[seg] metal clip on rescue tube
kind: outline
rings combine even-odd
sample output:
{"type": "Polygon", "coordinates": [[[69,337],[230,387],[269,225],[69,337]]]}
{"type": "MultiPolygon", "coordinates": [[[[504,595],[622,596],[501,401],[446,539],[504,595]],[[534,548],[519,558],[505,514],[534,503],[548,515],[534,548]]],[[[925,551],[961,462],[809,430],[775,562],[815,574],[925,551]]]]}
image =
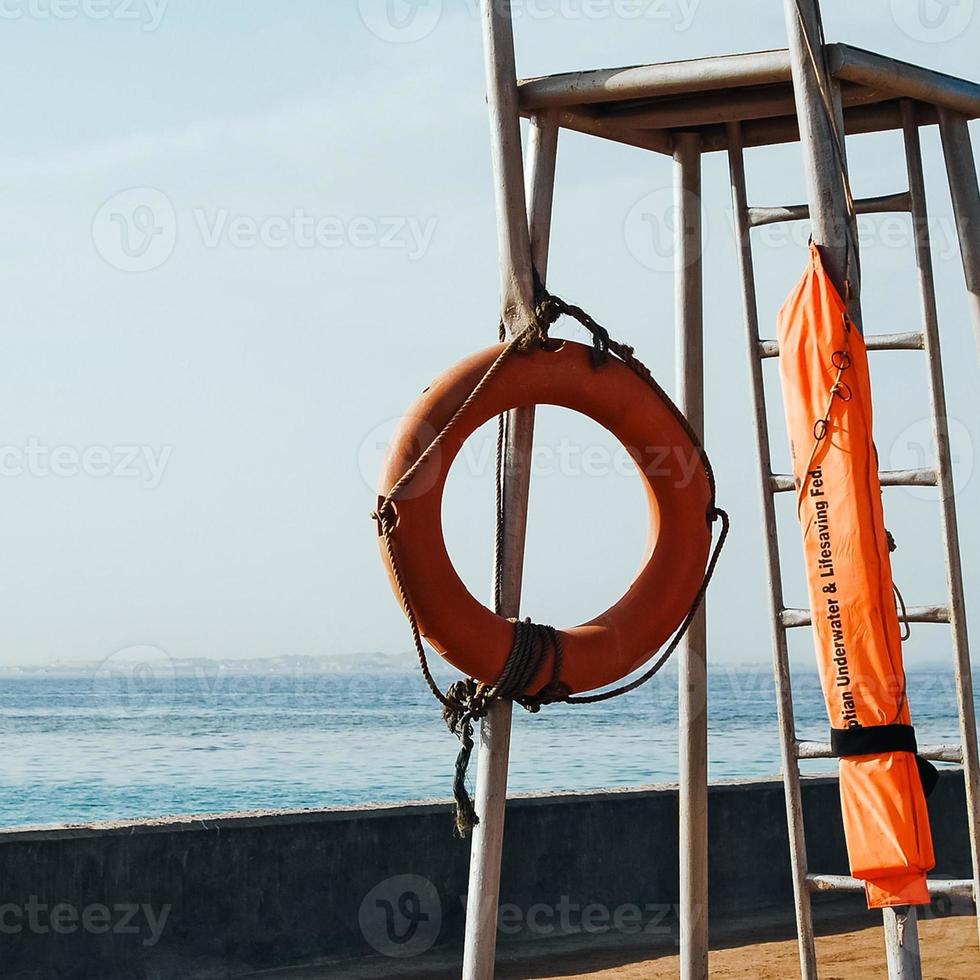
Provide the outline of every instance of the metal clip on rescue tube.
{"type": "Polygon", "coordinates": [[[700,604],[728,532],[728,516],[716,508],[711,465],[683,417],[628,347],[616,343],[583,312],[549,296],[539,307],[539,317],[547,325],[564,312],[575,316],[594,334],[595,347],[545,339],[543,328],[538,336],[494,346],[469,357],[435,380],[409,409],[394,437],[379,487],[378,521],[382,556],[395,592],[411,624],[421,668],[433,694],[442,702],[447,723],[463,743],[457,773],[457,803],[465,813],[458,826],[464,834],[475,819],[462,783],[472,743],[472,723],[495,697],[511,698],[531,710],[549,702],[591,703],[625,693],[651,678],[673,652],[700,604]],[[559,406],[587,415],[616,436],[632,456],[646,491],[650,536],[639,573],[621,600],[589,623],[561,630],[505,619],[478,601],[465,587],[448,556],[441,523],[443,492],[451,465],[468,437],[486,422],[515,408],[543,404],[559,406]],[[459,682],[443,695],[429,673],[422,637],[449,662],[475,680],[459,682]],[[679,631],[651,671],[622,688],[585,697],[574,697],[615,683],[649,661],[679,631]],[[712,555],[712,523],[721,518],[722,532],[712,555]]]}
{"type": "Polygon", "coordinates": [[[925,873],[935,865],[924,791],[934,783],[932,766],[918,758],[907,698],[899,620],[896,608],[875,447],[872,438],[872,400],[866,348],[860,332],[852,327],[843,301],[825,271],[818,248],[811,246],[811,265],[779,314],[780,369],[797,485],[817,660],[839,762],[841,803],[850,863],[854,876],[864,881],[870,908],[929,903],[925,873]]]}

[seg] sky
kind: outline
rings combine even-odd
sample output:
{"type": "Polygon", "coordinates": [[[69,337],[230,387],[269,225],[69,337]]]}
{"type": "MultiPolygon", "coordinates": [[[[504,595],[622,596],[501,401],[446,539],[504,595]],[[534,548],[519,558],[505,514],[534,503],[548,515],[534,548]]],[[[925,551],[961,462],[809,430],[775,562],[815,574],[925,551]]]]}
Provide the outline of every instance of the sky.
{"type": "MultiPolygon", "coordinates": [[[[375,651],[408,657],[409,635],[380,563],[371,511],[384,447],[395,420],[435,375],[496,337],[498,276],[479,18],[473,0],[292,0],[288,3],[170,0],[4,0],[0,5],[5,132],[0,154],[0,269],[5,317],[0,374],[0,616],[4,625],[0,664],[98,661],[150,646],[172,657],[352,656],[375,651]]],[[[668,219],[672,165],[668,157],[563,133],[559,155],[550,286],[634,346],[668,391],[674,391],[673,276],[646,219],[668,219]]],[[[586,420],[548,408],[540,412],[525,583],[525,611],[538,621],[573,626],[614,602],[637,570],[647,530],[638,479],[619,467],[613,438],[586,420]]],[[[707,371],[706,442],[734,532],[709,597],[709,657],[716,663],[765,663],[770,656],[766,582],[749,390],[724,154],[704,158],[707,371]]],[[[784,47],[782,3],[699,0],[524,0],[515,4],[519,73],[525,76],[784,47]]],[[[968,597],[976,599],[980,568],[978,367],[937,132],[923,131],[968,597]]],[[[827,36],[955,74],[977,77],[980,24],[973,0],[825,3],[827,36]]],[[[877,446],[887,468],[925,465],[931,449],[924,359],[913,352],[874,356],[877,446]]],[[[454,467],[445,504],[446,537],[462,577],[479,597],[490,596],[492,459],[487,433],[481,433],[454,467]]],[[[911,240],[905,218],[864,219],[865,322],[869,333],[919,329],[911,240]]],[[[945,585],[934,491],[887,490],[886,519],[896,538],[895,575],[909,603],[944,601],[945,585]]],[[[764,334],[804,267],[806,228],[779,228],[755,238],[764,334]]],[[[764,205],[804,201],[800,149],[792,145],[748,152],[750,203],[764,205]]],[[[853,185],[860,197],[906,188],[901,141],[890,133],[849,141],[853,185]]],[[[789,499],[779,501],[788,603],[805,605],[799,539],[789,499]]],[[[917,627],[907,649],[910,662],[944,662],[950,651],[945,627],[917,627]]],[[[790,464],[774,364],[766,364],[776,468],[790,464]]],[[[808,631],[795,631],[792,656],[812,663],[808,631]]]]}

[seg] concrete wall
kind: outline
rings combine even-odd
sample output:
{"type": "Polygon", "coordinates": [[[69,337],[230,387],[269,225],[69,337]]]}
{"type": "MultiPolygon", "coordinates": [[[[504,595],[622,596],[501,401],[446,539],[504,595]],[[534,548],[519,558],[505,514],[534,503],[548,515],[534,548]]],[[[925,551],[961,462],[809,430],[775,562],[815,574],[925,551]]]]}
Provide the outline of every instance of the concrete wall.
{"type": "MultiPolygon", "coordinates": [[[[324,957],[381,953],[424,954],[430,945],[458,944],[463,925],[468,845],[452,838],[449,806],[433,804],[401,807],[221,817],[203,820],[0,833],[0,959],[5,980],[123,980],[234,977],[253,969],[302,963],[324,957]]],[[[541,933],[582,924],[582,915],[626,932],[667,920],[678,895],[677,792],[671,788],[515,799],[508,806],[502,898],[506,916],[502,941],[526,931],[541,933]]],[[[710,795],[711,904],[713,920],[768,907],[781,908],[791,922],[791,891],[784,806],[780,781],[713,785],[710,795]]],[[[946,772],[930,803],[938,860],[937,875],[970,877],[962,774],[946,772]]],[[[812,869],[847,873],[835,780],[806,779],[804,797],[812,869]]]]}

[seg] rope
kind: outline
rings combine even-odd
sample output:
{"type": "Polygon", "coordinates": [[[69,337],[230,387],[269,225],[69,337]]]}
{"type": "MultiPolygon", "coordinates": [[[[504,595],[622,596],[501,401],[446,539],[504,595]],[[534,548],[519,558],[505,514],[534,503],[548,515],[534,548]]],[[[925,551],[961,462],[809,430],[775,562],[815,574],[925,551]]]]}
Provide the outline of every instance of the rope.
{"type": "MultiPolygon", "coordinates": [[[[820,447],[829,434],[833,407],[837,399],[847,403],[852,397],[852,389],[842,380],[845,371],[852,367],[852,359],[849,350],[834,350],[831,360],[832,365],[837,371],[835,379],[829,389],[827,406],[823,416],[815,422],[813,428],[814,444],[800,483],[797,498],[797,517],[800,519],[813,465],[820,447]]],[[[850,321],[846,314],[843,314],[845,336],[849,338],[850,330],[850,321]]],[[[809,532],[812,522],[804,529],[804,538],[809,532]]]]}
{"type": "MultiPolygon", "coordinates": [[[[906,642],[911,636],[911,626],[909,622],[906,602],[897,584],[893,583],[893,590],[901,611],[900,620],[903,630],[901,637],[902,642],[906,642]]],[[[889,553],[892,554],[896,552],[898,547],[895,537],[891,532],[886,530],[886,536],[889,553]]]]}
{"type": "MultiPolygon", "coordinates": [[[[702,604],[730,530],[729,514],[714,505],[716,488],[713,470],[699,439],[690,424],[628,345],[618,343],[587,312],[546,292],[535,271],[536,323],[507,344],[441,431],[389,491],[372,517],[376,519],[400,601],[410,626],[420,671],[432,695],[442,704],[445,724],[460,741],[453,784],[456,832],[465,839],[480,821],[466,786],[466,776],[474,745],[474,723],[485,717],[495,700],[513,700],[531,713],[538,713],[543,705],[555,703],[590,704],[609,700],[640,688],[661,670],[680,644],[702,604]],[[511,648],[496,683],[489,685],[470,677],[454,683],[443,693],[431,673],[418,621],[400,571],[393,542],[396,522],[394,501],[438,448],[514,352],[526,351],[547,341],[547,331],[563,314],[573,317],[590,333],[593,343],[593,362],[598,370],[614,355],[651,387],[673,413],[696,448],[710,484],[712,507],[708,515],[709,524],[720,518],[722,529],[699,589],[686,616],[664,652],[647,672],[622,687],[590,696],[573,697],[561,678],[564,654],[559,632],[551,626],[536,624],[529,619],[513,620],[514,632],[511,648]],[[551,681],[533,697],[523,693],[551,658],[551,681]]],[[[494,606],[498,616],[501,611],[503,580],[504,521],[506,510],[504,463],[506,440],[505,416],[498,417],[495,506],[496,512],[494,606]]],[[[502,323],[499,335],[503,343],[506,335],[502,323]]]]}
{"type": "MultiPolygon", "coordinates": [[[[495,473],[495,535],[494,558],[494,610],[499,616],[502,608],[503,576],[504,529],[505,501],[504,457],[506,438],[506,415],[498,415],[495,473]]],[[[499,341],[504,342],[506,338],[506,329],[502,321],[499,327],[499,341]]]]}
{"type": "Polygon", "coordinates": [[[534,281],[536,297],[536,315],[545,332],[564,314],[578,321],[591,335],[593,342],[593,361],[600,368],[608,359],[610,353],[617,357],[649,386],[672,412],[697,450],[699,458],[708,478],[713,500],[716,492],[716,485],[713,469],[699,437],[686,417],[677,407],[655,379],[647,366],[635,356],[634,348],[611,339],[607,331],[579,307],[570,304],[546,291],[535,270],[534,281]]]}

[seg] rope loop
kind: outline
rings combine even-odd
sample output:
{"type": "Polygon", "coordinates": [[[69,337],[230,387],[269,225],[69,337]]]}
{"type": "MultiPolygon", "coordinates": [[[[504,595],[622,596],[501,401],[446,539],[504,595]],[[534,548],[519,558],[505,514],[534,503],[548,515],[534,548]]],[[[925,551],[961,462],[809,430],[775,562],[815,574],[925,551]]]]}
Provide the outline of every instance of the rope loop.
{"type": "MultiPolygon", "coordinates": [[[[813,428],[814,444],[802,479],[798,481],[799,487],[797,494],[797,516],[800,517],[803,503],[810,480],[812,469],[820,447],[830,433],[831,419],[834,402],[838,399],[845,403],[852,400],[853,390],[843,379],[844,372],[851,368],[853,363],[849,350],[840,349],[834,351],[831,356],[831,367],[836,370],[836,375],[828,390],[828,402],[823,417],[815,421],[813,428]]],[[[849,332],[849,321],[845,314],[844,323],[849,332]]],[[[804,533],[809,534],[809,525],[804,533]]]]}
{"type": "Polygon", "coordinates": [[[535,269],[534,273],[535,313],[545,332],[563,315],[569,316],[579,322],[591,335],[593,346],[593,363],[597,367],[607,363],[612,345],[611,338],[607,330],[598,323],[580,307],[566,302],[562,299],[548,292],[544,286],[539,275],[535,269]]]}
{"type": "Polygon", "coordinates": [[[559,297],[546,293],[536,305],[535,313],[545,332],[564,314],[578,321],[591,334],[593,349],[593,363],[597,368],[607,362],[610,353],[611,339],[609,333],[581,308],[567,303],[559,297]]]}

